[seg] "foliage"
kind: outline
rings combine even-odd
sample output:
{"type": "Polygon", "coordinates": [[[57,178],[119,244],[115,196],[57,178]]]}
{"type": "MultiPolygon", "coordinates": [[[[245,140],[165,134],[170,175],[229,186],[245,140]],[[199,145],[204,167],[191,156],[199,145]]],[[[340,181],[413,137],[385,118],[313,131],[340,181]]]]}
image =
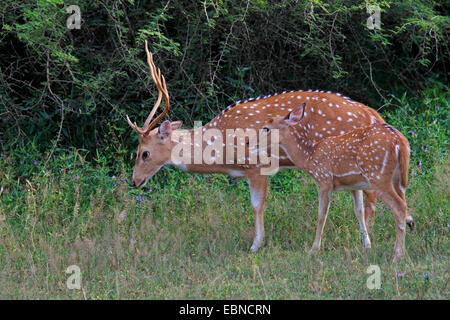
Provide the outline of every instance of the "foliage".
{"type": "Polygon", "coordinates": [[[367,18],[366,1],[250,1],[223,0],[219,1],[160,1],[92,0],[80,2],[82,17],[80,30],[68,30],[65,22],[69,16],[61,0],[3,1],[0,5],[0,13],[3,25],[0,31],[0,139],[3,151],[10,151],[18,145],[33,146],[50,158],[56,147],[74,147],[88,150],[91,160],[98,150],[116,151],[115,159],[126,159],[130,148],[136,144],[125,121],[125,114],[142,121],[155,98],[155,91],[144,60],[143,41],[148,38],[157,64],[166,76],[171,94],[172,108],[169,117],[183,120],[188,127],[196,120],[208,121],[230,103],[247,97],[294,89],[321,89],[337,91],[376,108],[389,102],[391,94],[401,97],[405,91],[410,99],[418,91],[432,86],[435,80],[446,84],[449,53],[447,8],[438,2],[423,0],[390,2],[386,1],[370,1],[371,5],[380,5],[382,29],[369,30],[366,25],[367,18]]]}
{"type": "Polygon", "coordinates": [[[448,86],[441,83],[437,83],[432,87],[422,91],[421,98],[415,97],[408,97],[405,92],[400,98],[392,95],[387,105],[392,110],[384,113],[386,121],[398,129],[406,136],[410,143],[411,151],[411,160],[412,174],[425,174],[432,175],[437,162],[442,163],[448,155],[449,142],[450,96],[448,86]]]}

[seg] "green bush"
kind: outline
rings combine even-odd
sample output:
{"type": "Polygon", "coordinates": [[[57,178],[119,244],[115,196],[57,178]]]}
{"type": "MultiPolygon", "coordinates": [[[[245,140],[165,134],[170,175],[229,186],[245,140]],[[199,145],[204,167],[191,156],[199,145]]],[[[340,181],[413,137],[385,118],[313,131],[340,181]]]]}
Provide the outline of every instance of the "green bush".
{"type": "Polygon", "coordinates": [[[18,146],[33,146],[36,152],[51,156],[55,147],[86,149],[90,160],[95,157],[98,149],[115,155],[109,160],[127,159],[129,150],[136,144],[125,121],[126,114],[141,124],[154,100],[156,93],[145,62],[144,39],[149,40],[157,64],[165,75],[171,95],[172,108],[168,118],[183,120],[188,127],[195,120],[208,121],[234,101],[253,96],[295,89],[322,89],[340,92],[377,109],[383,104],[391,111],[396,109],[389,95],[401,96],[405,91],[409,100],[418,91],[433,87],[435,81],[446,82],[449,55],[447,26],[449,21],[445,6],[437,2],[422,0],[389,2],[385,1],[369,1],[381,8],[381,29],[369,30],[366,25],[367,18],[366,1],[280,1],[276,2],[223,0],[219,1],[175,1],[171,2],[118,0],[80,2],[82,17],[80,30],[66,28],[67,13],[62,0],[15,0],[0,2],[0,13],[3,25],[0,31],[0,139],[2,152],[11,152],[18,146]]]}
{"type": "Polygon", "coordinates": [[[450,110],[449,106],[450,96],[448,86],[442,83],[437,82],[434,86],[422,91],[420,95],[409,97],[406,92],[400,97],[392,96],[388,104],[391,110],[384,113],[385,120],[401,131],[406,136],[410,143],[411,151],[411,157],[410,166],[413,174],[433,174],[436,163],[444,163],[448,156],[448,146],[450,110]]]}

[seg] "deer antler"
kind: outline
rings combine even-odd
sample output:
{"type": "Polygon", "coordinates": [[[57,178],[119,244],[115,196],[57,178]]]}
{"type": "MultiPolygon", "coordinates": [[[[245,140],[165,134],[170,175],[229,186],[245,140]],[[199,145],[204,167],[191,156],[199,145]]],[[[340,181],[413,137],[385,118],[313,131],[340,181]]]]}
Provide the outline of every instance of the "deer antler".
{"type": "Polygon", "coordinates": [[[147,61],[150,71],[153,80],[158,90],[158,98],[152,110],[146,120],[143,127],[141,128],[136,125],[136,123],[132,123],[127,115],[127,121],[130,126],[136,131],[140,134],[144,135],[148,133],[168,111],[170,107],[170,103],[168,91],[166,85],[165,79],[161,72],[159,68],[157,69],[154,63],[152,53],[148,49],[148,44],[145,40],[145,49],[147,56],[147,61]],[[166,106],[162,113],[155,119],[151,122],[152,119],[161,103],[162,97],[164,96],[166,106]]]}

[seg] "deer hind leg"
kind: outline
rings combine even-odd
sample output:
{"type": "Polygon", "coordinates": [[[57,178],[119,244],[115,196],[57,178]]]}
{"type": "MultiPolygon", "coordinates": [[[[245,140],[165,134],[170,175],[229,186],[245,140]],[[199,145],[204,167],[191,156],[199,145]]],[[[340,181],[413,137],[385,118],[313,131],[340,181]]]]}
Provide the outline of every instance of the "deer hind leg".
{"type": "Polygon", "coordinates": [[[367,231],[370,232],[372,224],[373,224],[374,216],[376,207],[375,206],[377,201],[377,197],[375,191],[372,191],[364,190],[365,198],[365,206],[364,210],[365,218],[365,222],[367,231]]]}
{"type": "Polygon", "coordinates": [[[396,225],[396,242],[394,248],[394,257],[393,262],[395,263],[399,261],[403,258],[405,252],[406,216],[406,201],[400,197],[394,189],[391,187],[387,190],[380,190],[380,197],[383,202],[393,211],[396,225]]]}
{"type": "MultiPolygon", "coordinates": [[[[393,182],[394,188],[399,197],[406,203],[406,197],[405,195],[406,187],[401,184],[400,173],[398,165],[397,166],[394,172],[394,177],[393,182]]],[[[414,230],[415,226],[415,223],[413,218],[409,213],[407,209],[406,211],[406,224],[409,226],[410,230],[414,230]]]]}
{"type": "Polygon", "coordinates": [[[354,205],[354,211],[358,220],[360,226],[360,230],[363,242],[364,247],[367,248],[371,248],[371,244],[370,239],[368,233],[367,226],[365,220],[365,215],[363,203],[363,194],[362,190],[356,190],[351,192],[352,194],[353,201],[354,205]]]}
{"type": "Polygon", "coordinates": [[[264,240],[264,208],[265,200],[267,189],[267,176],[259,175],[254,174],[247,177],[249,182],[249,186],[251,195],[251,201],[254,213],[255,221],[255,225],[254,240],[250,250],[253,253],[257,252],[262,245],[264,240]]]}
{"type": "Polygon", "coordinates": [[[323,230],[326,220],[328,212],[330,200],[331,200],[331,189],[326,187],[319,187],[319,199],[318,218],[315,239],[310,252],[317,252],[320,248],[322,237],[323,230]]]}

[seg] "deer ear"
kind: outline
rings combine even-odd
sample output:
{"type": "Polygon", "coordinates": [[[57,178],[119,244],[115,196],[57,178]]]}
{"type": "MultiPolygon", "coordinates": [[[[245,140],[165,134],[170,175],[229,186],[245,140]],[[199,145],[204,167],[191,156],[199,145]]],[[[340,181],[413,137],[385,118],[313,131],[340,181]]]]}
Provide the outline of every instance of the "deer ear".
{"type": "Polygon", "coordinates": [[[306,103],[303,103],[302,105],[296,108],[288,114],[286,118],[285,119],[286,122],[291,125],[296,124],[303,118],[306,105],[306,103]]]}
{"type": "Polygon", "coordinates": [[[171,126],[172,130],[176,130],[180,128],[182,124],[182,121],[175,121],[171,123],[171,126]]]}
{"type": "Polygon", "coordinates": [[[182,124],[182,121],[177,121],[171,122],[167,120],[163,122],[159,128],[158,133],[162,140],[163,139],[164,140],[168,138],[174,129],[175,130],[176,130],[180,128],[182,124]]]}
{"type": "Polygon", "coordinates": [[[161,125],[158,130],[158,133],[161,139],[165,140],[170,135],[172,131],[172,127],[170,121],[166,120],[161,125]]]}

